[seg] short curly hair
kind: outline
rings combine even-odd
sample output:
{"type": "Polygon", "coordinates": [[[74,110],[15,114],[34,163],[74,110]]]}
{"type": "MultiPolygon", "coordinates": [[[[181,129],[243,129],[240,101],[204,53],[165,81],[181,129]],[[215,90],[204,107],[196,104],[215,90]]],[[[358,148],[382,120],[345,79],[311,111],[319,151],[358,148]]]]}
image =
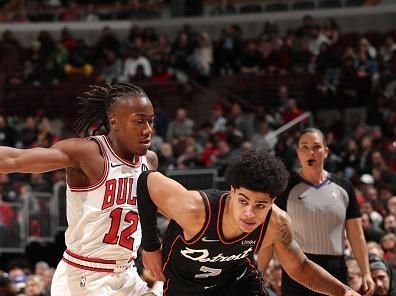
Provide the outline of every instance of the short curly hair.
{"type": "Polygon", "coordinates": [[[286,188],[288,182],[289,174],[282,161],[269,153],[264,151],[258,151],[252,149],[239,157],[232,159],[225,173],[225,179],[228,183],[230,185],[235,188],[245,188],[254,191],[268,193],[272,199],[281,194],[286,188]]]}

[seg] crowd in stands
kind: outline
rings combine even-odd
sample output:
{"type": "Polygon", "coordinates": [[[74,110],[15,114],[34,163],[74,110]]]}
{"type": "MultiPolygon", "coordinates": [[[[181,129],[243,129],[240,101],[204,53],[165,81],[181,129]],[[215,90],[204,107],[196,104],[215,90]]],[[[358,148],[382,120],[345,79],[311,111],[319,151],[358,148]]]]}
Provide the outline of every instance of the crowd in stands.
{"type": "MultiPolygon", "coordinates": [[[[381,34],[369,37],[343,35],[334,21],[330,19],[320,26],[312,17],[307,16],[300,27],[282,36],[274,24],[267,23],[258,38],[246,40],[237,25],[227,26],[220,40],[213,43],[205,32],[196,32],[189,26],[184,27],[172,43],[165,35],[159,35],[152,29],[133,26],[128,35],[120,40],[109,27],[104,28],[96,44],[91,48],[66,28],[62,32],[60,40],[56,40],[47,32],[41,32],[29,50],[22,48],[12,32],[5,32],[0,44],[3,57],[12,52],[18,52],[16,67],[9,71],[8,83],[21,87],[28,84],[40,87],[57,84],[76,73],[98,83],[124,81],[136,83],[149,80],[162,83],[172,79],[184,81],[190,76],[208,86],[214,76],[239,74],[250,76],[261,74],[279,76],[295,73],[315,73],[321,77],[317,90],[328,96],[335,96],[341,91],[352,97],[356,96],[352,82],[362,77],[369,78],[372,101],[365,117],[346,119],[341,109],[337,119],[330,124],[322,126],[330,152],[325,168],[332,173],[347,176],[355,187],[361,208],[364,232],[371,251],[386,261],[392,268],[396,268],[396,95],[395,81],[396,51],[395,34],[381,34]]],[[[211,120],[199,122],[191,118],[188,108],[180,107],[174,119],[157,105],[158,109],[151,149],[158,153],[160,172],[176,169],[216,168],[221,177],[231,158],[254,147],[272,152],[282,159],[291,171],[297,170],[299,165],[294,151],[301,129],[292,129],[276,137],[270,132],[304,113],[301,105],[308,106],[291,95],[287,85],[279,85],[277,105],[271,106],[259,106],[254,110],[245,110],[241,103],[214,102],[210,108],[211,120]]],[[[0,116],[0,144],[19,148],[36,147],[49,147],[64,136],[56,121],[42,110],[25,118],[0,116]]],[[[52,184],[65,177],[64,173],[0,175],[0,237],[15,218],[10,205],[20,203],[32,191],[52,191],[52,184]]],[[[0,288],[10,282],[19,283],[21,278],[26,286],[46,286],[46,276],[38,277],[20,267],[2,267],[9,274],[0,278],[0,288]]],[[[279,267],[275,262],[267,272],[268,285],[279,296],[279,267]]],[[[8,64],[5,57],[1,65],[8,64]]],[[[359,289],[357,273],[355,283],[359,289]]]]}
{"type": "Polygon", "coordinates": [[[69,22],[84,21],[89,22],[100,21],[123,20],[160,18],[162,13],[161,8],[163,0],[142,0],[120,1],[62,1],[58,0],[36,1],[8,1],[9,3],[3,4],[3,14],[1,20],[5,22],[17,23],[32,22],[69,22]]]}

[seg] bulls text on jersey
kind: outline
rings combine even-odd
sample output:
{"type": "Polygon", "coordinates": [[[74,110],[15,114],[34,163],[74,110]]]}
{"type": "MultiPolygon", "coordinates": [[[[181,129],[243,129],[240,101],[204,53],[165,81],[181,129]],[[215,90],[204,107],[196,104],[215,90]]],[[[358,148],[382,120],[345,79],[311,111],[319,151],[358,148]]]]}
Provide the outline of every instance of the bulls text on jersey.
{"type": "Polygon", "coordinates": [[[106,181],[105,186],[105,191],[103,199],[102,210],[110,207],[114,205],[114,204],[118,205],[127,204],[132,205],[136,205],[136,197],[132,196],[132,191],[134,183],[134,178],[118,178],[116,179],[111,179],[106,181]]]}

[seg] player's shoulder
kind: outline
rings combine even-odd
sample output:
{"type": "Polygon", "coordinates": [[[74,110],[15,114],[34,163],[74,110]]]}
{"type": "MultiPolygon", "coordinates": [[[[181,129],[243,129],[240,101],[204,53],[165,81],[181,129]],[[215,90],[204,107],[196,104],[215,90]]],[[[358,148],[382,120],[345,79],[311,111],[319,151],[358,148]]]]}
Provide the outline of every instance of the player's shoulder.
{"type": "Polygon", "coordinates": [[[285,211],[280,208],[275,204],[274,205],[273,203],[272,208],[271,220],[274,224],[279,225],[286,223],[290,223],[291,219],[289,215],[285,211]]]}
{"type": "Polygon", "coordinates": [[[157,169],[158,165],[158,158],[157,154],[153,151],[152,150],[148,150],[145,156],[150,167],[150,169],[155,170],[157,169]]]}
{"type": "Polygon", "coordinates": [[[52,147],[57,148],[67,148],[79,150],[90,149],[98,150],[99,148],[99,141],[92,137],[90,138],[81,138],[73,137],[71,138],[65,139],[58,142],[53,145],[52,147]]]}

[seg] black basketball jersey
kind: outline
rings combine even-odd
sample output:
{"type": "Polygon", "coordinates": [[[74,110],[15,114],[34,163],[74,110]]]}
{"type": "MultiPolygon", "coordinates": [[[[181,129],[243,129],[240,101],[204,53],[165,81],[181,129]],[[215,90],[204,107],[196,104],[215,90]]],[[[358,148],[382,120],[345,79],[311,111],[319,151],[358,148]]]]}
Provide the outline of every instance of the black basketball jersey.
{"type": "Polygon", "coordinates": [[[224,236],[221,228],[225,204],[229,192],[214,190],[199,191],[205,205],[206,217],[204,225],[201,230],[196,236],[189,240],[184,239],[182,228],[173,219],[169,225],[163,242],[164,266],[164,271],[167,278],[164,288],[164,295],[168,296],[201,295],[236,295],[240,296],[267,295],[262,285],[261,276],[257,270],[255,262],[254,255],[259,249],[263,240],[271,213],[271,209],[264,222],[252,232],[243,234],[239,237],[228,241],[224,236]]]}

